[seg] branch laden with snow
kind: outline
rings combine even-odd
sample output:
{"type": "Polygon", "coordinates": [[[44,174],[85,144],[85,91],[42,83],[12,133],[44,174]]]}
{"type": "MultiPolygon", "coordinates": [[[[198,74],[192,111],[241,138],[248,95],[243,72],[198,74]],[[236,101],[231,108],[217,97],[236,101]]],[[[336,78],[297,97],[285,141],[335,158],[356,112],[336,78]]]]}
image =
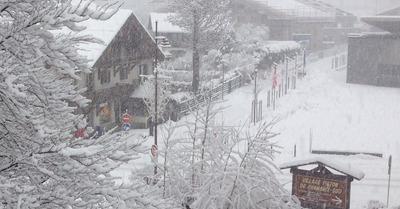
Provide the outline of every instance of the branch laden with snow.
{"type": "Polygon", "coordinates": [[[141,141],[109,133],[98,138],[75,139],[72,133],[79,124],[84,123],[84,116],[76,113],[77,108],[85,107],[89,102],[74,85],[79,73],[90,73],[87,59],[77,53],[77,45],[100,41],[88,36],[81,36],[78,32],[86,29],[77,24],[90,18],[105,20],[115,13],[120,5],[115,3],[98,6],[91,1],[66,1],[66,2],[34,0],[29,1],[17,0],[0,0],[0,145],[0,208],[130,208],[141,205],[145,200],[137,191],[126,185],[116,186],[114,177],[110,176],[109,172],[130,160],[138,152],[141,141]]]}

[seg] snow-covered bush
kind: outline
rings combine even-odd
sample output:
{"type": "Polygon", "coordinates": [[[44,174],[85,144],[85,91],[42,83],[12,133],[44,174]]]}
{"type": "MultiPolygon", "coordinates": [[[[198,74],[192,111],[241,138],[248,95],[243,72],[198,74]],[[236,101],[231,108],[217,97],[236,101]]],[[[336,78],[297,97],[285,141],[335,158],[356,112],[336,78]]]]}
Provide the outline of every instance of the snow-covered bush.
{"type": "Polygon", "coordinates": [[[386,208],[386,205],[383,203],[379,201],[376,200],[372,200],[368,202],[366,209],[382,209],[386,208]]]}
{"type": "Polygon", "coordinates": [[[145,192],[169,201],[173,200],[178,206],[189,208],[271,208],[301,208],[298,199],[285,190],[274,175],[274,170],[278,169],[273,162],[276,145],[273,150],[269,139],[275,136],[271,131],[274,121],[269,124],[262,124],[258,127],[252,129],[246,125],[235,127],[225,127],[221,124],[216,124],[214,118],[223,108],[217,108],[217,103],[209,98],[198,109],[192,110],[193,121],[182,121],[177,123],[167,122],[161,132],[164,148],[158,151],[160,158],[158,165],[158,172],[156,176],[152,175],[152,168],[147,175],[151,176],[155,185],[149,185],[145,192]],[[178,126],[180,131],[175,131],[178,126]]]}

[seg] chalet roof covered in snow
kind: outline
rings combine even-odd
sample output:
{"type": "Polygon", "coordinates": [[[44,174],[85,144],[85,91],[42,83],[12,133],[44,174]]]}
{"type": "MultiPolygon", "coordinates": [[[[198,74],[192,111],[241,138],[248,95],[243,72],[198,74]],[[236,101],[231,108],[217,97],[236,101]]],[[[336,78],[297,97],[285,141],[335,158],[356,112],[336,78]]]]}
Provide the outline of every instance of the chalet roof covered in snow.
{"type": "Polygon", "coordinates": [[[365,176],[364,172],[360,171],[357,169],[335,163],[323,158],[316,157],[316,158],[305,159],[282,164],[280,165],[280,169],[287,169],[287,168],[303,166],[313,164],[318,164],[320,163],[325,165],[325,166],[342,173],[353,177],[358,180],[360,180],[365,176]]]}
{"type": "Polygon", "coordinates": [[[89,19],[79,24],[88,28],[78,33],[84,35],[91,35],[96,38],[102,40],[105,44],[99,44],[93,43],[85,44],[78,47],[82,50],[78,50],[80,54],[86,56],[89,60],[89,66],[93,66],[96,61],[102,54],[106,48],[111,42],[115,36],[129,17],[133,14],[133,10],[119,9],[119,11],[110,18],[104,21],[98,20],[89,19]]]}
{"type": "Polygon", "coordinates": [[[173,25],[169,20],[168,22],[168,17],[171,16],[176,15],[173,13],[151,13],[150,16],[150,20],[151,28],[152,32],[155,32],[156,30],[155,22],[157,21],[158,23],[157,27],[157,31],[162,33],[183,33],[185,32],[184,29],[176,25],[173,25]]]}
{"type": "Polygon", "coordinates": [[[400,34],[400,16],[367,16],[361,18],[362,21],[369,24],[386,31],[396,34],[400,34]]]}
{"type": "Polygon", "coordinates": [[[261,47],[265,48],[269,53],[277,53],[281,52],[285,50],[291,50],[300,49],[300,44],[294,41],[267,41],[269,42],[261,47]]]}

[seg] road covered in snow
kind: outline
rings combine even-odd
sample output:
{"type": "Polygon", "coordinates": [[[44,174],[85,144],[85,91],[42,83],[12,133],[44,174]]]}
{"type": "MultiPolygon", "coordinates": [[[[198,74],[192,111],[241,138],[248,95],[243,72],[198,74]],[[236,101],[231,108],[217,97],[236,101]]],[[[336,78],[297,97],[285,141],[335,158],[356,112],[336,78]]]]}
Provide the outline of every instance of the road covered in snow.
{"type": "MultiPolygon", "coordinates": [[[[278,121],[273,130],[280,134],[272,140],[282,147],[280,155],[276,155],[276,161],[278,165],[290,161],[318,156],[330,160],[347,167],[363,171],[366,176],[360,181],[354,180],[351,189],[351,208],[362,208],[371,200],[376,200],[386,204],[388,187],[388,158],[392,154],[392,171],[389,207],[400,206],[400,177],[400,140],[400,89],[352,84],[346,83],[346,69],[337,70],[331,69],[332,58],[325,59],[312,63],[306,68],[307,75],[297,81],[296,89],[289,90],[287,94],[276,100],[275,111],[272,107],[263,109],[263,120],[267,121],[277,117],[278,121]],[[364,154],[346,156],[340,155],[316,155],[310,153],[310,148],[314,150],[362,153],[372,153],[381,154],[382,158],[364,154]],[[296,146],[296,157],[293,156],[296,146]]],[[[250,117],[251,103],[253,96],[254,88],[250,85],[237,90],[232,94],[227,96],[230,108],[225,111],[223,119],[232,123],[243,122],[248,118],[242,116],[247,110],[247,117],[250,117]]],[[[264,81],[258,98],[266,101],[267,92],[271,87],[271,81],[264,81]]],[[[280,177],[290,192],[291,188],[291,176],[287,168],[280,177]]]]}

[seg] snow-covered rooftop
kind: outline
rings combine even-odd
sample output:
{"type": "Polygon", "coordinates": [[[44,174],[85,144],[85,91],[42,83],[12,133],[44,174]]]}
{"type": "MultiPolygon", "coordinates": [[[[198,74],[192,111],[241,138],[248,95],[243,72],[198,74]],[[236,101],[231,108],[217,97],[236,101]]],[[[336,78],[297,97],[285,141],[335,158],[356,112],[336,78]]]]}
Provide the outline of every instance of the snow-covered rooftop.
{"type": "Polygon", "coordinates": [[[362,21],[379,28],[392,33],[396,34],[400,34],[400,16],[383,16],[379,15],[381,16],[366,16],[361,18],[362,21]]]}
{"type": "Polygon", "coordinates": [[[154,33],[156,29],[155,24],[156,20],[158,22],[157,29],[158,32],[165,33],[184,33],[184,29],[176,25],[174,25],[169,21],[168,20],[169,16],[172,16],[176,14],[174,13],[152,13],[150,14],[151,28],[154,33]]]}
{"type": "Polygon", "coordinates": [[[101,55],[106,48],[111,42],[123,25],[132,14],[133,10],[119,9],[120,10],[109,19],[104,21],[98,20],[89,19],[79,24],[88,28],[78,33],[81,35],[91,35],[96,38],[102,40],[105,44],[90,43],[79,46],[80,50],[78,51],[80,55],[86,56],[89,60],[89,66],[93,66],[94,64],[101,55]]]}
{"type": "Polygon", "coordinates": [[[364,177],[365,173],[355,168],[338,164],[321,157],[314,157],[316,158],[312,158],[295,161],[286,163],[279,165],[280,169],[285,169],[293,167],[303,166],[313,164],[323,163],[325,166],[337,171],[353,177],[358,180],[360,180],[364,177]]]}
{"type": "Polygon", "coordinates": [[[268,50],[268,52],[273,53],[277,53],[281,52],[285,50],[291,50],[300,49],[300,44],[294,41],[268,41],[268,43],[262,47],[268,50]]]}
{"type": "Polygon", "coordinates": [[[287,14],[290,15],[297,17],[333,17],[335,16],[335,13],[333,9],[332,12],[327,12],[320,10],[299,2],[295,0],[254,0],[274,9],[287,14]]]}

